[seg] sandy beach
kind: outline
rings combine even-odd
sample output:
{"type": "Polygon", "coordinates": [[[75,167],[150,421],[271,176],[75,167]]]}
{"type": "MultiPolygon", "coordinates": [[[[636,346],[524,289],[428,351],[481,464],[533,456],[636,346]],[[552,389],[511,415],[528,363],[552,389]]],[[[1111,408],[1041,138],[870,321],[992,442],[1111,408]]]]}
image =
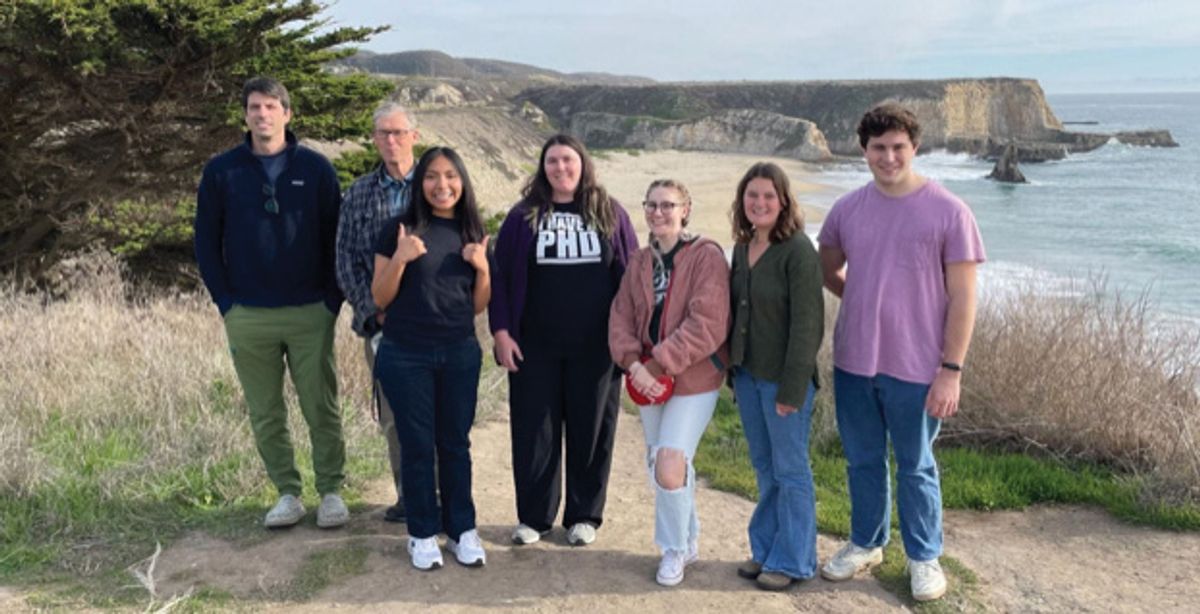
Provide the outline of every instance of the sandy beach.
{"type": "Polygon", "coordinates": [[[738,181],[752,164],[764,160],[776,163],[787,172],[795,195],[804,207],[805,221],[821,222],[826,210],[814,204],[811,196],[828,188],[820,183],[820,170],[813,165],[790,159],[738,154],[672,151],[642,151],[631,154],[621,151],[600,151],[595,156],[599,181],[626,207],[642,241],[646,234],[645,218],[639,206],[651,181],[660,178],[675,178],[688,186],[693,198],[693,209],[689,230],[711,238],[728,247],[732,244],[729,216],[738,181]]]}

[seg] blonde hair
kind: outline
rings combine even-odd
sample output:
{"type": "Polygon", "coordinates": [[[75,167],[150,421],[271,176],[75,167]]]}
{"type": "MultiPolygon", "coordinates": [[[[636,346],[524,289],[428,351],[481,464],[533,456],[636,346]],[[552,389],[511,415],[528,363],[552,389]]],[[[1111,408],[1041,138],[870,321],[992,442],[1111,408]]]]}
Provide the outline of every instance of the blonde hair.
{"type": "MultiPolygon", "coordinates": [[[[651,182],[645,194],[647,198],[654,189],[663,188],[676,190],[682,198],[680,205],[686,208],[687,212],[682,220],[683,229],[679,239],[680,243],[692,240],[696,235],[687,230],[691,209],[693,202],[689,191],[685,184],[678,180],[670,178],[661,178],[651,182]]],[[[655,259],[656,264],[662,265],[662,254],[657,241],[652,232],[650,232],[647,243],[651,248],[651,252],[655,259]]]]}

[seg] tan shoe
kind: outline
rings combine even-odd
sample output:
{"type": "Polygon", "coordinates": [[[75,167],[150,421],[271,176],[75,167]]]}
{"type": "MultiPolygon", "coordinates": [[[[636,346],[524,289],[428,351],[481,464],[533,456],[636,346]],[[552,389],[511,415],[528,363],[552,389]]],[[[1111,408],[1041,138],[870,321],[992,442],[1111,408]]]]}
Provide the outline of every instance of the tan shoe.
{"type": "Polygon", "coordinates": [[[760,589],[771,591],[784,591],[799,580],[778,572],[761,572],[756,579],[756,583],[760,589]]]}

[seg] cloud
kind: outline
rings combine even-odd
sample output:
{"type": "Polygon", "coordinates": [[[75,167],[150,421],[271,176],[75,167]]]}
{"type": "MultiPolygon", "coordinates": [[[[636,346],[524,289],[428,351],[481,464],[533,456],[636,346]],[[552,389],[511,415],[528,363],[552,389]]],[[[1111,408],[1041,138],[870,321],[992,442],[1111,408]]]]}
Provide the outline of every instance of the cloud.
{"type": "MultiPolygon", "coordinates": [[[[643,75],[666,80],[926,77],[1011,73],[1034,68],[1039,74],[1078,68],[1088,52],[1110,57],[1129,49],[1177,49],[1177,54],[1158,53],[1153,61],[1168,64],[1177,75],[1191,74],[1200,57],[1200,4],[1189,1],[1047,0],[1003,0],[987,3],[958,0],[829,2],[740,0],[566,2],[552,4],[527,0],[386,3],[342,0],[329,11],[343,25],[391,24],[394,29],[367,44],[372,51],[439,49],[457,56],[494,58],[534,64],[563,71],[601,71],[643,75]]],[[[1087,69],[1100,73],[1098,64],[1087,69]]]]}

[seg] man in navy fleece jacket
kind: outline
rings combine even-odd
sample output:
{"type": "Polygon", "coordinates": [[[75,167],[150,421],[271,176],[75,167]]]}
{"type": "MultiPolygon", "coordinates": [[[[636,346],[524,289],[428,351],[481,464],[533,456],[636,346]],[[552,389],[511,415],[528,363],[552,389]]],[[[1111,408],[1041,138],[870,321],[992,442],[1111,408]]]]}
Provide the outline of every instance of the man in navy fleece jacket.
{"type": "Polygon", "coordinates": [[[293,115],[287,90],[277,81],[261,77],[248,80],[241,93],[248,132],[243,143],[213,158],[205,167],[199,188],[195,227],[195,252],[202,277],[223,319],[233,360],[244,393],[258,450],[280,497],[263,522],[268,528],[298,524],[306,512],[301,502],[301,478],[296,468],[283,395],[284,364],[291,373],[304,419],[309,427],[316,486],[321,498],[316,525],[324,528],[345,525],[349,512],[338,493],[344,479],[345,449],[339,408],[333,349],[334,323],[343,298],[335,280],[335,244],[341,194],[333,166],[322,155],[298,145],[295,136],[285,128],[293,115]]]}

